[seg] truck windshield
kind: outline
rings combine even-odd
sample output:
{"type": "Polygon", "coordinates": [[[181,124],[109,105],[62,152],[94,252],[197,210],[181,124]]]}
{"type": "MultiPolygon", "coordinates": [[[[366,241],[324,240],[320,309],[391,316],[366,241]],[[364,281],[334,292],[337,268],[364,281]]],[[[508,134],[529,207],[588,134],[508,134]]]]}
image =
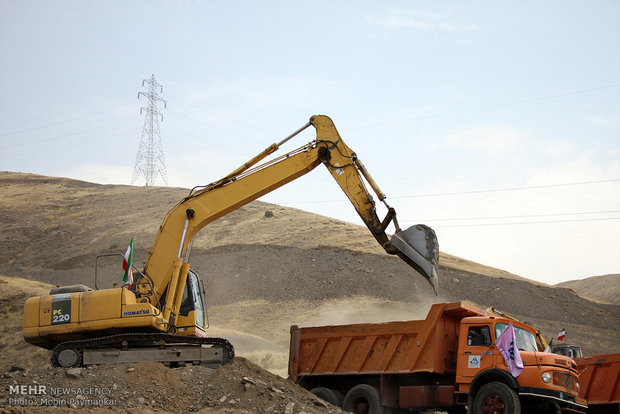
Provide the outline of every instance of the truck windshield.
{"type": "MultiPolygon", "coordinates": [[[[536,340],[534,334],[522,328],[513,325],[515,334],[516,342],[519,350],[526,351],[537,351],[536,340]]],[[[508,324],[504,323],[497,323],[495,326],[495,332],[496,338],[505,330],[508,324]]]]}

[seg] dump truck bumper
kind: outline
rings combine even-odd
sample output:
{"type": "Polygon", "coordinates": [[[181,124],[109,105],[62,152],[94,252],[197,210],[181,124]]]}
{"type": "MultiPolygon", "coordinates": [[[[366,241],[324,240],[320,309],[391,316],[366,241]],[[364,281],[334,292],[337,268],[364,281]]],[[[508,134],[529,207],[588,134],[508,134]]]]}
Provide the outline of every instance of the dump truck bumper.
{"type": "Polygon", "coordinates": [[[559,407],[561,411],[577,413],[586,413],[588,408],[586,400],[566,392],[542,388],[532,387],[518,387],[518,393],[520,397],[530,397],[546,399],[554,401],[559,407]]]}

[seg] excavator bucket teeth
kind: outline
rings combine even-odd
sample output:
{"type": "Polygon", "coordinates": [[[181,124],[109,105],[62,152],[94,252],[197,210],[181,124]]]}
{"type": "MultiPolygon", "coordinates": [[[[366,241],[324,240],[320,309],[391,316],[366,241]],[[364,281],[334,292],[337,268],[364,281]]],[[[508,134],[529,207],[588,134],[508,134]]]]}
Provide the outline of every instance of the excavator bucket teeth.
{"type": "Polygon", "coordinates": [[[434,230],[425,225],[417,224],[403,231],[399,230],[393,236],[391,240],[392,247],[396,250],[395,253],[427,279],[432,286],[437,295],[438,289],[438,280],[436,270],[439,257],[438,241],[434,230]]]}

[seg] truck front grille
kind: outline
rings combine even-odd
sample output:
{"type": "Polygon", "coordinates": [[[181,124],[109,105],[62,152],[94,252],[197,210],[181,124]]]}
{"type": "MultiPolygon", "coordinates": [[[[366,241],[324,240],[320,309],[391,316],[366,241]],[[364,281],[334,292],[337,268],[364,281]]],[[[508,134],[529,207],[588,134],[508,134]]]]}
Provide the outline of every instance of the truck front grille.
{"type": "Polygon", "coordinates": [[[558,386],[564,387],[572,391],[576,392],[578,391],[577,386],[578,381],[577,377],[571,374],[563,372],[553,371],[553,383],[558,386]]]}

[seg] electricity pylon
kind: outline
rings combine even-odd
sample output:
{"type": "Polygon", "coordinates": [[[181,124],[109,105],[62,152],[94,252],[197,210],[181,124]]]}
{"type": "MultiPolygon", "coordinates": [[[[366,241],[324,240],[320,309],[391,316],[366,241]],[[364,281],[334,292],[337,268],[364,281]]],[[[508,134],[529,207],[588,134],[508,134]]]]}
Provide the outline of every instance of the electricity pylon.
{"type": "Polygon", "coordinates": [[[145,119],[132,178],[132,185],[141,174],[146,180],[146,186],[150,186],[154,185],[156,178],[160,175],[167,187],[168,184],[164,156],[159,125],[160,119],[163,123],[163,116],[157,107],[157,102],[163,102],[166,108],[166,101],[161,98],[157,92],[163,93],[163,88],[155,79],[154,74],[148,79],[143,80],[142,86],[148,86],[148,92],[138,92],[138,100],[141,96],[145,96],[148,100],[147,105],[140,108],[140,114],[145,113],[145,119]]]}

